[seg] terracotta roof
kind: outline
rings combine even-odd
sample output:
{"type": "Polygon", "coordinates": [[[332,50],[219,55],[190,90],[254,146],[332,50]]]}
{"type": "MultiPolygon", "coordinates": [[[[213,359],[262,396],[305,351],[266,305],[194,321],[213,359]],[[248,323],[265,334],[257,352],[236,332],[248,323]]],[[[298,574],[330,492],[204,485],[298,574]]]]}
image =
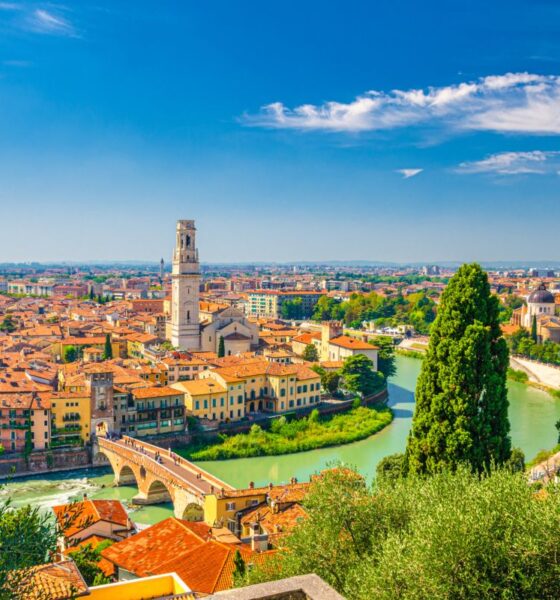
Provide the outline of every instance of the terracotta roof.
{"type": "Polygon", "coordinates": [[[136,389],[132,392],[135,398],[140,399],[144,399],[158,397],[163,397],[174,396],[178,395],[178,390],[167,386],[160,387],[152,386],[150,387],[140,388],[136,389]]]}
{"type": "Polygon", "coordinates": [[[301,521],[307,517],[307,514],[300,504],[294,503],[283,509],[273,510],[271,506],[264,504],[259,505],[244,515],[241,520],[242,524],[258,523],[265,533],[271,534],[286,533],[290,531],[301,521]]]}
{"type": "Polygon", "coordinates": [[[158,567],[157,573],[175,572],[194,592],[208,594],[228,589],[233,587],[234,557],[238,550],[246,563],[257,563],[274,553],[270,552],[255,553],[247,546],[226,544],[212,540],[199,547],[193,549],[179,557],[172,558],[158,567]]]}
{"type": "Polygon", "coordinates": [[[302,343],[307,345],[311,344],[313,340],[320,340],[321,338],[321,334],[317,332],[318,333],[312,332],[314,333],[304,333],[293,338],[292,342],[297,342],[302,343]]]}
{"type": "Polygon", "coordinates": [[[343,335],[332,339],[328,343],[345,348],[353,350],[374,350],[379,349],[375,346],[352,337],[343,335]]]}
{"type": "Polygon", "coordinates": [[[201,534],[209,531],[209,527],[204,525],[195,532],[190,524],[185,521],[170,517],[144,530],[137,534],[117,543],[102,551],[102,556],[118,566],[136,574],[140,577],[162,572],[158,570],[159,566],[169,561],[169,557],[179,557],[187,552],[204,544],[206,540],[201,534]]]}
{"type": "Polygon", "coordinates": [[[224,386],[212,379],[201,379],[199,380],[194,380],[178,382],[172,385],[177,391],[181,391],[189,394],[193,396],[228,392],[224,386]]]}
{"type": "Polygon", "coordinates": [[[13,575],[13,580],[21,592],[23,587],[23,599],[28,600],[42,600],[46,597],[50,600],[66,600],[71,597],[82,596],[88,594],[88,587],[81,574],[73,561],[66,560],[56,563],[51,563],[33,567],[26,571],[20,570],[13,575]]]}
{"type": "Polygon", "coordinates": [[[59,524],[63,529],[64,537],[69,538],[80,531],[100,521],[105,521],[120,525],[124,528],[128,528],[129,524],[129,518],[120,501],[116,500],[86,500],[79,502],[55,506],[53,507],[53,511],[59,524]]]}

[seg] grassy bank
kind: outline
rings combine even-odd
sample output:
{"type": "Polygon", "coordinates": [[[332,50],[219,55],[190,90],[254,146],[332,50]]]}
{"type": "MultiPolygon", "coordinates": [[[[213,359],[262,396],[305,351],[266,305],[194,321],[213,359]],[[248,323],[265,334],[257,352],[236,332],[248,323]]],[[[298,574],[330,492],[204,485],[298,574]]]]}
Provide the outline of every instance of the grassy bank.
{"type": "Polygon", "coordinates": [[[406,349],[402,349],[396,348],[395,351],[396,354],[407,357],[423,360],[425,356],[425,352],[414,350],[406,349]]]}
{"type": "Polygon", "coordinates": [[[547,392],[549,394],[556,399],[560,399],[560,390],[556,389],[531,381],[528,376],[525,372],[520,370],[516,370],[512,368],[508,368],[507,375],[508,379],[516,382],[525,384],[547,392]]]}
{"type": "Polygon", "coordinates": [[[280,417],[273,422],[270,429],[265,431],[258,425],[253,425],[250,432],[231,436],[222,435],[220,442],[202,445],[196,445],[177,450],[179,454],[189,459],[198,461],[253,457],[258,456],[287,454],[349,443],[364,439],[381,430],[392,421],[393,415],[389,408],[373,409],[359,406],[346,413],[322,418],[315,409],[308,417],[299,420],[287,421],[285,417],[280,417]]]}
{"type": "Polygon", "coordinates": [[[518,370],[512,368],[508,368],[507,373],[507,378],[514,381],[521,383],[528,383],[528,375],[524,371],[518,370]]]}
{"type": "Polygon", "coordinates": [[[560,443],[549,450],[540,450],[530,462],[526,464],[526,469],[528,470],[540,463],[548,459],[555,454],[560,451],[560,443]]]}

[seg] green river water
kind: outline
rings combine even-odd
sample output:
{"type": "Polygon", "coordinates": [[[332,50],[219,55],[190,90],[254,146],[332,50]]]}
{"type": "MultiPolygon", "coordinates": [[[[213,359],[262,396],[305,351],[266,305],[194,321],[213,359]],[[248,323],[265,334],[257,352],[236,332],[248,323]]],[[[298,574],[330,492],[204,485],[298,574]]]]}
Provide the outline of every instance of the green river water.
{"type": "MultiPolygon", "coordinates": [[[[389,403],[393,410],[395,418],[391,424],[379,433],[363,441],[342,446],[289,455],[200,463],[206,470],[237,487],[246,487],[251,480],[257,485],[273,482],[278,483],[289,481],[292,476],[304,481],[331,463],[341,461],[356,468],[370,479],[373,475],[377,463],[386,455],[402,451],[405,446],[414,408],[414,389],[422,361],[413,358],[397,356],[397,373],[389,385],[389,403]]],[[[15,480],[0,488],[0,499],[10,497],[15,506],[31,503],[46,509],[87,493],[89,497],[121,499],[125,504],[138,492],[133,486],[112,487],[113,475],[108,469],[91,469],[41,476],[33,476],[15,480]]],[[[543,391],[514,382],[509,382],[510,418],[513,445],[521,448],[529,460],[541,449],[555,446],[557,434],[553,423],[560,418],[560,400],[556,400],[543,391]]],[[[131,514],[132,519],[141,524],[155,523],[171,515],[173,507],[165,504],[135,509],[131,514]]]]}

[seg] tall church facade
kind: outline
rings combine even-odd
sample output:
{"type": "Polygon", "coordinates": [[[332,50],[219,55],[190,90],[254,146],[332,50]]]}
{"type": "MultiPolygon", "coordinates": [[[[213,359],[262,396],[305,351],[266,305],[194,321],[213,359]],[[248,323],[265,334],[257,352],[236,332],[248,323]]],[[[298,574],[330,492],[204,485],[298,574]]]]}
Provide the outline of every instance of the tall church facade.
{"type": "Polygon", "coordinates": [[[196,230],[194,220],[178,220],[176,230],[176,243],[172,263],[172,276],[171,339],[173,346],[181,350],[191,350],[195,351],[200,349],[199,295],[200,283],[200,271],[198,253],[196,246],[196,230]]]}

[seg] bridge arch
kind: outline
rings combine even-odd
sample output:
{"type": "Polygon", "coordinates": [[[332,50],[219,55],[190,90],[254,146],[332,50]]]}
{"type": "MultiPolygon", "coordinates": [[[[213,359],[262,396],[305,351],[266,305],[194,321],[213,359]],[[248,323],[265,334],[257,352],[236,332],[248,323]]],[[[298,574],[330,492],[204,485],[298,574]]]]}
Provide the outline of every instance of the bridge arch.
{"type": "Polygon", "coordinates": [[[202,506],[198,503],[190,502],[185,508],[181,517],[183,519],[189,521],[204,521],[204,511],[202,506]]]}
{"type": "Polygon", "coordinates": [[[117,481],[118,485],[132,485],[138,488],[138,482],[136,474],[132,468],[128,464],[124,464],[120,470],[117,477],[117,481]]]}
{"type": "Polygon", "coordinates": [[[161,481],[155,478],[150,484],[147,490],[146,495],[146,504],[152,504],[166,502],[172,502],[173,498],[171,492],[167,486],[161,481]]]}

